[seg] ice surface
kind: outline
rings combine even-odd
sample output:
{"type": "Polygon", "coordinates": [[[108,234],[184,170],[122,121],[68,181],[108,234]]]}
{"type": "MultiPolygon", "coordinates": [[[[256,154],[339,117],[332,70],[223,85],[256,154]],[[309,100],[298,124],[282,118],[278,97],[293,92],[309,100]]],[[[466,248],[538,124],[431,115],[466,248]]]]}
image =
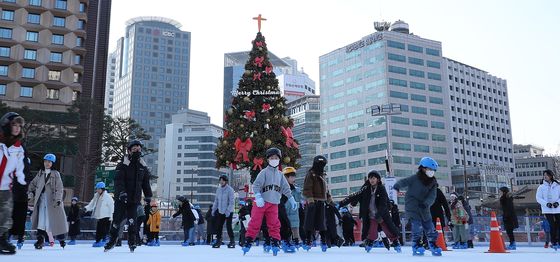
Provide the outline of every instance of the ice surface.
{"type": "Polygon", "coordinates": [[[293,254],[279,253],[277,257],[263,252],[262,246],[254,246],[248,254],[243,257],[241,248],[229,249],[225,246],[218,249],[213,249],[209,246],[183,247],[177,244],[162,243],[161,247],[150,247],[144,246],[138,247],[134,253],[130,253],[125,243],[122,247],[117,247],[106,253],[100,248],[92,248],[90,244],[80,244],[73,246],[68,246],[63,251],[57,244],[53,247],[46,247],[42,250],[35,250],[32,245],[33,241],[26,241],[24,246],[15,256],[0,256],[0,261],[19,262],[30,262],[35,261],[48,262],[52,261],[61,262],[78,262],[85,261],[108,262],[116,261],[121,262],[131,261],[138,262],[177,262],[186,261],[209,262],[217,261],[224,262],[242,262],[284,261],[288,258],[290,262],[304,261],[309,262],[360,262],[366,259],[384,262],[396,262],[427,261],[443,260],[453,262],[491,262],[514,262],[518,261],[533,262],[549,261],[553,258],[560,258],[560,251],[555,252],[551,249],[545,249],[541,246],[537,247],[518,246],[518,250],[505,254],[486,254],[488,246],[480,246],[474,249],[443,252],[443,257],[434,257],[427,251],[425,257],[412,257],[410,246],[405,246],[401,254],[381,248],[374,248],[370,253],[366,253],[363,248],[355,247],[330,248],[326,253],[321,252],[320,248],[314,248],[308,252],[301,250],[293,254]]]}

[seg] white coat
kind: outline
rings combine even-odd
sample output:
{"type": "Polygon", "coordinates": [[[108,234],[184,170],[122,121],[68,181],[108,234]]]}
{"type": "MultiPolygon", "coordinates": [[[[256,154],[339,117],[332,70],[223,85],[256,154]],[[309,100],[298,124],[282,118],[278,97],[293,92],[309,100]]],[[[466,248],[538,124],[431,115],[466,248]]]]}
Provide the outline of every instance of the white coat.
{"type": "Polygon", "coordinates": [[[557,202],[560,204],[560,185],[556,182],[549,183],[545,181],[537,188],[536,198],[537,202],[541,205],[542,214],[560,214],[560,206],[556,208],[551,208],[547,207],[547,203],[553,203],[557,202]]]}
{"type": "Polygon", "coordinates": [[[95,193],[93,198],[85,208],[87,212],[92,211],[92,216],[96,219],[110,218],[111,221],[113,217],[114,207],[114,201],[113,199],[106,190],[101,194],[95,193]]]}

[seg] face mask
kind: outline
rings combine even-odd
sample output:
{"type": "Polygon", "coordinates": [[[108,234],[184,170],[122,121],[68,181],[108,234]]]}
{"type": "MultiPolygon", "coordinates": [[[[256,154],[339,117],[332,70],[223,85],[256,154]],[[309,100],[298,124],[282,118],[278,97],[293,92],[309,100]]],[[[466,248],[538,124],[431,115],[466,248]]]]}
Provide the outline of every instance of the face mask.
{"type": "Polygon", "coordinates": [[[433,170],[427,170],[426,173],[427,176],[431,178],[434,177],[435,173],[435,171],[433,170]]]}
{"type": "Polygon", "coordinates": [[[134,152],[131,154],[131,158],[135,160],[139,159],[141,155],[141,152],[134,152]]]}
{"type": "Polygon", "coordinates": [[[274,160],[270,160],[268,161],[270,166],[275,168],[279,166],[280,160],[278,159],[272,159],[274,160]]]}

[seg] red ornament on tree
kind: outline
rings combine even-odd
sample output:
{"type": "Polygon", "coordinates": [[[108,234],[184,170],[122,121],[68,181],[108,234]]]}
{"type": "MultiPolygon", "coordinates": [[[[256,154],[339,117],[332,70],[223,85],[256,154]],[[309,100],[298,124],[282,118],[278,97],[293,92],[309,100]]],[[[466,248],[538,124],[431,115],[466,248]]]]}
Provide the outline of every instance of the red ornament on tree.
{"type": "Polygon", "coordinates": [[[262,105],[262,112],[266,112],[270,110],[271,109],[273,108],[269,105],[271,104],[265,103],[262,105]]]}
{"type": "Polygon", "coordinates": [[[253,166],[252,170],[261,170],[262,168],[262,164],[264,163],[264,159],[262,158],[254,158],[253,161],[254,166],[253,166]]]}
{"type": "Polygon", "coordinates": [[[235,160],[237,162],[243,162],[241,161],[247,162],[249,161],[248,152],[251,150],[252,146],[252,142],[250,138],[247,138],[244,142],[243,140],[242,142],[240,138],[237,138],[234,144],[237,154],[235,160]]]}
{"type": "Polygon", "coordinates": [[[272,65],[270,65],[265,68],[265,72],[268,74],[272,74],[270,73],[274,70],[273,69],[272,65]]]}
{"type": "Polygon", "coordinates": [[[262,67],[262,63],[264,62],[264,57],[260,56],[261,57],[256,57],[254,60],[254,64],[259,67],[262,67]]]}
{"type": "Polygon", "coordinates": [[[298,144],[295,142],[291,128],[288,127],[288,128],[281,127],[281,130],[283,134],[286,138],[286,146],[289,148],[298,148],[298,144]]]}
{"type": "Polygon", "coordinates": [[[261,80],[261,73],[259,72],[255,72],[253,75],[253,81],[258,80],[256,79],[261,80]]]}
{"type": "Polygon", "coordinates": [[[255,112],[253,111],[245,111],[244,119],[245,117],[246,119],[251,121],[251,120],[255,121],[255,112]]]}
{"type": "Polygon", "coordinates": [[[226,138],[229,136],[229,132],[226,130],[224,130],[224,132],[223,137],[226,138]]]}
{"type": "Polygon", "coordinates": [[[258,41],[254,43],[257,45],[255,46],[259,47],[263,47],[264,46],[263,43],[264,42],[258,41]]]}

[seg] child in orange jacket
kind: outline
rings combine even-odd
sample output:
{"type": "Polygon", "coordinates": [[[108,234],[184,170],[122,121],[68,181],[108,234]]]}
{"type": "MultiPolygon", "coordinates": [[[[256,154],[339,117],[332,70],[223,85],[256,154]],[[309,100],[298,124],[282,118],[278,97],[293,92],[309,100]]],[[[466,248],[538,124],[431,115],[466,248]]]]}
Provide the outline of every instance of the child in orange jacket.
{"type": "Polygon", "coordinates": [[[159,237],[160,228],[161,220],[161,215],[157,207],[157,204],[154,200],[151,204],[151,208],[148,220],[147,221],[146,225],[149,226],[148,244],[146,245],[151,246],[160,246],[159,237]]]}

